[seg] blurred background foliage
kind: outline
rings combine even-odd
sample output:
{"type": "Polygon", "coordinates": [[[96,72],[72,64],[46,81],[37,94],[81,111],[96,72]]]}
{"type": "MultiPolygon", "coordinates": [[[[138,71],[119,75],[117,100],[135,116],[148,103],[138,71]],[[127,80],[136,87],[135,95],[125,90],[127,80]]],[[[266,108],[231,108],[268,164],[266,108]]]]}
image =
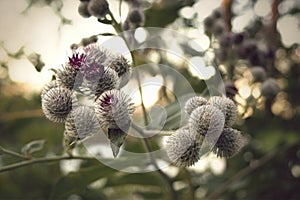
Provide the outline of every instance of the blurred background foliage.
{"type": "MultiPolygon", "coordinates": [[[[172,167],[163,170],[177,194],[172,197],[164,179],[158,172],[152,172],[140,174],[130,174],[112,169],[93,159],[81,160],[68,160],[40,163],[0,173],[0,199],[171,199],[263,199],[300,199],[300,135],[300,46],[299,30],[295,33],[295,28],[299,29],[300,20],[300,5],[298,1],[284,0],[261,0],[241,1],[237,0],[211,1],[198,1],[163,0],[159,1],[145,1],[145,27],[167,27],[178,31],[197,41],[204,40],[203,50],[196,49],[171,37],[161,39],[167,45],[175,43],[182,49],[183,57],[191,58],[201,56],[210,57],[208,65],[216,66],[223,76],[226,94],[237,102],[240,118],[235,126],[250,139],[248,143],[237,156],[227,160],[219,159],[217,163],[225,167],[217,172],[211,163],[217,158],[209,156],[211,161],[200,160],[198,167],[187,169],[179,169],[172,167]],[[275,80],[276,84],[268,82],[269,79],[275,80]],[[286,26],[279,27],[282,20],[286,26]],[[283,21],[287,17],[292,21],[283,21]]],[[[13,52],[7,49],[3,40],[0,46],[5,55],[1,57],[0,80],[1,111],[0,120],[1,147],[20,153],[24,145],[34,140],[45,140],[44,148],[34,153],[34,157],[41,157],[65,154],[62,145],[63,125],[50,122],[42,115],[39,91],[32,92],[22,83],[10,79],[9,72],[9,64],[11,60],[27,59],[38,73],[45,67],[42,54],[38,52],[29,53],[24,50],[24,46],[13,52]]],[[[174,66],[188,80],[197,93],[203,93],[205,89],[205,81],[211,76],[203,77],[196,76],[185,61],[176,62],[163,52],[150,51],[135,52],[139,65],[150,61],[174,66]]],[[[27,0],[22,15],[26,16],[33,8],[50,7],[55,15],[61,20],[58,27],[61,31],[61,26],[72,26],[73,21],[63,14],[64,0],[27,0]]],[[[160,87],[157,101],[166,108],[168,116],[164,129],[169,130],[177,128],[180,115],[172,94],[160,87]]],[[[128,137],[125,148],[134,152],[143,152],[143,146],[139,140],[128,137]]],[[[1,148],[0,167],[23,161],[22,159],[7,155],[1,148]]],[[[74,43],[85,46],[88,42],[94,42],[108,34],[98,35],[94,30],[94,34],[74,43]]],[[[174,89],[182,91],[181,83],[173,80],[174,89]]],[[[154,148],[158,148],[159,141],[155,138],[151,140],[154,148]]],[[[84,149],[79,144],[76,150],[79,156],[84,149]]],[[[111,1],[118,5],[119,1],[111,1]]],[[[142,110],[138,105],[137,110],[142,110]]],[[[135,118],[140,118],[138,113],[135,118]]],[[[122,4],[129,2],[124,0],[122,4]]],[[[73,3],[79,4],[79,0],[73,3]]]]}

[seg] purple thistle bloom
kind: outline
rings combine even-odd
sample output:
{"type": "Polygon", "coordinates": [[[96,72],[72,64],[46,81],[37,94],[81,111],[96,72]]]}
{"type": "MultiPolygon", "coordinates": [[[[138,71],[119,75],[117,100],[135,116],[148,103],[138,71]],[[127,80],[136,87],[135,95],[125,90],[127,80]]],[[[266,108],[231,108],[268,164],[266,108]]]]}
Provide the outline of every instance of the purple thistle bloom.
{"type": "Polygon", "coordinates": [[[67,63],[74,67],[74,69],[79,70],[79,69],[85,61],[86,57],[86,55],[84,54],[75,53],[71,56],[73,57],[69,57],[69,62],[67,63]]]}

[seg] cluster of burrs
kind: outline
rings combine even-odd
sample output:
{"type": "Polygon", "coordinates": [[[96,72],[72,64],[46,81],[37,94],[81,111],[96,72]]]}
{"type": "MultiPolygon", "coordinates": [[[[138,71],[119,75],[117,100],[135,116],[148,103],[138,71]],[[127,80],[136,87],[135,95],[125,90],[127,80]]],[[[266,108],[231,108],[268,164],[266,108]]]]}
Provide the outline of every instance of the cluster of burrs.
{"type": "Polygon", "coordinates": [[[231,128],[237,118],[237,108],[234,102],[230,98],[216,96],[212,97],[208,100],[199,96],[195,96],[188,100],[185,105],[185,111],[189,116],[187,125],[177,130],[168,138],[166,146],[167,153],[171,162],[178,167],[187,167],[195,164],[205,152],[207,148],[218,156],[228,158],[233,156],[238,153],[241,148],[245,145],[246,141],[245,137],[241,135],[240,131],[231,128]]]}
{"type": "Polygon", "coordinates": [[[121,55],[113,55],[106,50],[102,49],[96,44],[92,44],[82,49],[72,53],[73,54],[61,69],[55,71],[55,79],[45,85],[41,93],[42,109],[46,117],[53,122],[65,123],[64,140],[64,144],[67,150],[71,150],[77,140],[81,140],[97,132],[101,129],[107,134],[110,141],[114,156],[117,156],[121,145],[123,144],[131,123],[130,117],[134,111],[134,107],[130,100],[129,96],[120,90],[130,79],[132,68],[126,59],[121,55]],[[93,100],[94,106],[89,106],[80,104],[80,96],[87,96],[93,100]]]}

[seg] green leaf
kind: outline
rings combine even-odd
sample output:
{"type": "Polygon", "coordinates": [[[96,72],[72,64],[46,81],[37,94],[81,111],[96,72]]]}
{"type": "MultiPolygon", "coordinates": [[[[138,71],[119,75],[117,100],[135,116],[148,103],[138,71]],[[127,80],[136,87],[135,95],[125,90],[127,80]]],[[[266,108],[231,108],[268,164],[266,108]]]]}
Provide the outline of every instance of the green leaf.
{"type": "Polygon", "coordinates": [[[83,168],[76,172],[72,172],[65,176],[59,179],[57,183],[55,185],[50,199],[60,199],[64,198],[64,199],[73,194],[77,194],[81,192],[83,190],[91,183],[99,179],[109,177],[113,175],[114,173],[118,172],[117,170],[110,168],[104,165],[99,163],[99,165],[86,168],[83,168]]]}
{"type": "Polygon", "coordinates": [[[44,146],[45,142],[45,140],[36,140],[32,141],[25,145],[21,150],[21,152],[25,155],[32,155],[32,153],[42,150],[44,146]]]}

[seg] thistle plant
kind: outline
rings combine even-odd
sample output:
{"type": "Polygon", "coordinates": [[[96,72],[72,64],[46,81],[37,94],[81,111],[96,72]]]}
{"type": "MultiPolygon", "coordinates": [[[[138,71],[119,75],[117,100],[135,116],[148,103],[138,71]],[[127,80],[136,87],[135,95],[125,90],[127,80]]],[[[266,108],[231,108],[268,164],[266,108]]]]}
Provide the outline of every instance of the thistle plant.
{"type": "Polygon", "coordinates": [[[92,44],[82,49],[77,49],[62,68],[57,70],[55,75],[56,79],[45,85],[41,94],[43,112],[48,119],[55,122],[65,123],[64,144],[68,153],[72,150],[77,140],[82,140],[98,132],[101,128],[108,133],[108,137],[115,146],[111,146],[115,157],[118,155],[119,149],[125,139],[130,126],[130,117],[134,111],[134,107],[129,97],[118,89],[123,86],[129,81],[131,74],[131,66],[127,60],[121,55],[112,55],[107,49],[101,49],[97,44],[92,44]],[[78,94],[82,94],[88,90],[88,96],[91,96],[95,102],[94,109],[79,103],[80,99],[77,98],[78,94]],[[116,137],[111,136],[112,129],[115,132],[122,133],[122,136],[116,137]],[[122,80],[122,85],[120,86],[120,80],[122,80]]]}
{"type": "Polygon", "coordinates": [[[175,132],[171,137],[169,137],[166,145],[167,153],[173,164],[179,167],[186,167],[194,164],[199,161],[202,155],[201,151],[202,145],[213,146],[210,150],[218,156],[228,158],[237,154],[246,143],[245,137],[241,135],[240,131],[230,128],[235,122],[237,117],[237,107],[233,101],[226,97],[220,97],[216,96],[212,97],[208,100],[200,96],[196,96],[187,100],[185,107],[185,111],[189,114],[188,125],[183,127],[175,132]]]}

